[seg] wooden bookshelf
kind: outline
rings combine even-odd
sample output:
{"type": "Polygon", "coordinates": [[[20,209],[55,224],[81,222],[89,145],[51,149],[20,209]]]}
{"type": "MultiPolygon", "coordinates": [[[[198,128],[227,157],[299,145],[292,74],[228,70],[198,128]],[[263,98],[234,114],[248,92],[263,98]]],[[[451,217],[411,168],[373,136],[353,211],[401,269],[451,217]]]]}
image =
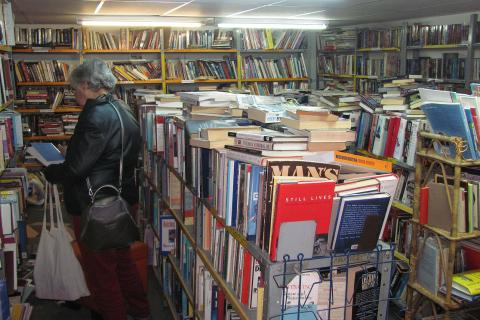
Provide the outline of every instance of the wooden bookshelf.
{"type": "Polygon", "coordinates": [[[400,50],[400,48],[392,47],[388,47],[390,48],[360,48],[355,51],[359,52],[399,52],[400,50]]]}
{"type": "Polygon", "coordinates": [[[245,79],[241,79],[241,82],[277,82],[296,81],[308,81],[309,79],[308,77],[305,77],[301,78],[255,78],[245,79]]]}
{"type": "Polygon", "coordinates": [[[65,86],[69,85],[69,82],[65,82],[67,81],[63,82],[17,82],[16,86],[65,86]]]}
{"type": "Polygon", "coordinates": [[[199,48],[195,49],[167,49],[163,51],[166,53],[236,53],[239,51],[236,49],[206,49],[199,48]]]}
{"type": "Polygon", "coordinates": [[[61,106],[59,106],[54,110],[50,109],[32,108],[19,108],[15,109],[15,111],[26,114],[33,113],[74,113],[81,112],[83,108],[79,107],[61,106]]]}
{"type": "Polygon", "coordinates": [[[74,53],[77,54],[81,52],[79,49],[67,48],[47,48],[43,49],[23,48],[15,48],[11,51],[14,53],[36,53],[40,54],[45,53],[51,53],[62,54],[60,53],[70,54],[74,53]]]}
{"type": "Polygon", "coordinates": [[[322,49],[317,50],[318,53],[325,54],[343,54],[352,53],[356,51],[356,48],[352,48],[350,49],[329,50],[320,50],[322,49]]]}
{"type": "Polygon", "coordinates": [[[103,54],[122,53],[160,53],[163,51],[160,49],[121,49],[117,50],[103,49],[86,49],[82,50],[82,53],[87,54],[103,54]]]}
{"type": "Polygon", "coordinates": [[[391,162],[393,164],[401,167],[405,169],[413,171],[416,168],[413,166],[411,166],[403,162],[393,158],[388,158],[380,156],[375,155],[370,152],[361,149],[357,149],[356,152],[362,155],[382,160],[391,162]]]}
{"type": "Polygon", "coordinates": [[[172,268],[178,279],[181,286],[185,292],[187,297],[187,298],[192,305],[193,306],[195,306],[195,302],[192,288],[188,286],[187,282],[184,278],[180,269],[178,259],[170,254],[167,257],[168,262],[171,264],[172,268]]]}
{"type": "Polygon", "coordinates": [[[25,136],[23,137],[24,141],[46,141],[50,140],[55,141],[60,141],[69,140],[71,137],[71,135],[48,135],[46,136],[25,136]]]}

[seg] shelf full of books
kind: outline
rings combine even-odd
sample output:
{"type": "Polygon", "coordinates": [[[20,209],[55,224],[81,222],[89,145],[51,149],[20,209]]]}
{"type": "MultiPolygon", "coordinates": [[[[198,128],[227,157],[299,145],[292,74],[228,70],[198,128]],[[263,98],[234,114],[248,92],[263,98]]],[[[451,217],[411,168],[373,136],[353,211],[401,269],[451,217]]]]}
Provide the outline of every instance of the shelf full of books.
{"type": "MultiPolygon", "coordinates": [[[[446,312],[464,307],[477,300],[480,293],[475,289],[478,285],[479,261],[480,253],[478,244],[480,238],[477,202],[478,190],[478,172],[475,167],[478,163],[477,136],[477,121],[478,96],[476,96],[478,84],[471,84],[473,95],[459,94],[455,92],[423,89],[420,93],[423,103],[422,108],[429,122],[430,132],[420,131],[418,137],[419,141],[417,146],[414,209],[412,224],[412,242],[410,256],[413,268],[410,276],[408,298],[410,307],[417,296],[424,296],[437,305],[446,312]],[[465,124],[454,128],[452,123],[465,124]],[[448,122],[442,120],[446,118],[453,119],[448,122]]],[[[407,319],[413,319],[415,309],[411,309],[407,319]]]]}
{"type": "MultiPolygon", "coordinates": [[[[306,106],[289,109],[282,99],[214,92],[186,92],[180,94],[184,107],[184,117],[178,111],[144,102],[139,108],[139,119],[144,140],[144,158],[145,180],[141,192],[147,218],[158,235],[172,234],[176,248],[168,250],[169,260],[177,261],[179,266],[186,265],[185,269],[159,264],[158,269],[166,271],[170,289],[166,293],[186,302],[176,308],[184,316],[222,316],[233,312],[243,319],[268,319],[279,316],[295,316],[306,313],[324,315],[333,312],[350,314],[353,320],[363,306],[384,319],[389,296],[380,288],[389,282],[394,255],[394,247],[379,241],[398,183],[398,177],[390,172],[392,163],[337,151],[345,148],[345,141],[352,141],[351,120],[343,120],[324,109],[306,106]],[[367,307],[364,302],[344,303],[345,299],[337,299],[339,304],[332,307],[328,292],[338,287],[338,297],[350,295],[356,283],[347,281],[357,271],[358,279],[367,276],[358,270],[368,270],[373,280],[370,287],[376,303],[367,307]],[[369,218],[369,240],[362,237],[364,228],[347,231],[349,209],[367,200],[361,193],[373,189],[383,191],[374,193],[376,217],[369,218]],[[311,294],[306,304],[297,300],[303,293],[287,293],[286,288],[294,289],[299,281],[309,284],[308,290],[317,291],[315,283],[321,283],[322,294],[311,294]],[[225,109],[243,108],[249,119],[227,116],[228,109],[220,114],[213,110],[223,105],[225,109]],[[163,219],[174,219],[177,230],[169,232],[164,228],[163,219]],[[300,231],[305,236],[297,241],[286,234],[296,234],[300,231]],[[344,238],[345,232],[358,234],[356,240],[344,238]],[[291,272],[296,265],[301,271],[297,279],[291,272]],[[291,206],[303,214],[291,216],[291,206]],[[188,297],[191,292],[195,301],[193,309],[188,297]],[[186,249],[184,236],[193,249],[186,249]],[[196,268],[187,267],[196,258],[196,268]],[[337,138],[334,142],[329,137],[333,132],[337,138]],[[271,127],[265,130],[259,124],[271,127]],[[329,268],[334,260],[335,268],[329,268]]],[[[369,214],[365,213],[357,224],[363,226],[369,214]]]]}

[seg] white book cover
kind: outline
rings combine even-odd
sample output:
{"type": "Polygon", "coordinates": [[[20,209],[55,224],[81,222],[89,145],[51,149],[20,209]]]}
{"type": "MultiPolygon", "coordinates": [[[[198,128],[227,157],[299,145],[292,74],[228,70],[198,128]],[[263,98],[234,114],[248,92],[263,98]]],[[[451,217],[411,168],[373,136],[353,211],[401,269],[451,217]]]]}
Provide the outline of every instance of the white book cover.
{"type": "Polygon", "coordinates": [[[403,156],[402,158],[405,141],[405,132],[407,124],[407,120],[403,118],[400,119],[398,134],[396,140],[394,152],[393,157],[398,160],[403,162],[403,156]]]}
{"type": "Polygon", "coordinates": [[[424,103],[428,101],[429,102],[439,102],[452,103],[453,101],[452,96],[450,91],[436,90],[423,88],[419,88],[419,93],[421,98],[424,103]]]}
{"type": "Polygon", "coordinates": [[[385,142],[386,133],[385,130],[385,124],[387,120],[387,116],[380,115],[377,122],[374,134],[374,142],[372,150],[372,153],[378,156],[382,156],[383,154],[382,149],[384,148],[385,142]]]}
{"type": "Polygon", "coordinates": [[[408,165],[413,166],[415,165],[415,157],[417,141],[417,136],[419,129],[420,125],[420,121],[412,121],[411,132],[407,157],[406,162],[408,165]]]}

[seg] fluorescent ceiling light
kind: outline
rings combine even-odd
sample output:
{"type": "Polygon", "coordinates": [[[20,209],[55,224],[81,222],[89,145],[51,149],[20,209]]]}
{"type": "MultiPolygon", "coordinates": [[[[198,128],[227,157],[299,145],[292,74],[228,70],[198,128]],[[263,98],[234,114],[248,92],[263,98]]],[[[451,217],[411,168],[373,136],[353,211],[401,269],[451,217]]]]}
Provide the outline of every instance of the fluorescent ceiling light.
{"type": "Polygon", "coordinates": [[[172,21],[144,20],[146,21],[138,20],[139,21],[131,20],[82,20],[78,22],[83,26],[93,26],[116,27],[175,27],[196,28],[201,27],[203,23],[197,22],[186,22],[172,21]]]}
{"type": "Polygon", "coordinates": [[[195,1],[196,0],[192,0],[190,1],[189,1],[178,6],[168,11],[163,14],[162,15],[162,16],[166,16],[179,9],[195,1]]]}
{"type": "Polygon", "coordinates": [[[101,0],[97,7],[96,8],[94,14],[98,14],[102,7],[105,1],[106,0],[101,0]]]}
{"type": "Polygon", "coordinates": [[[258,29],[290,29],[311,30],[323,30],[327,28],[327,24],[292,24],[270,23],[219,23],[218,26],[220,28],[235,28],[258,29]]]}

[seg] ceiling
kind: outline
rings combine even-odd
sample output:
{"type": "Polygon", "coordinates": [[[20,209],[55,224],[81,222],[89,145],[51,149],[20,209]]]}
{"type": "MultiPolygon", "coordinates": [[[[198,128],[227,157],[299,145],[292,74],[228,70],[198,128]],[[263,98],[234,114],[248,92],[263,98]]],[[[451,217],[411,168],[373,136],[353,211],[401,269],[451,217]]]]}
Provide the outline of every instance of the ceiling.
{"type": "MultiPolygon", "coordinates": [[[[103,15],[146,15],[165,16],[254,18],[259,23],[263,19],[290,19],[324,21],[331,25],[349,25],[397,20],[471,12],[480,10],[480,0],[168,0],[164,1],[154,0],[105,0],[98,14],[103,15]]],[[[69,24],[76,23],[81,16],[93,15],[101,0],[12,0],[15,16],[17,23],[32,23],[69,24]]]]}

